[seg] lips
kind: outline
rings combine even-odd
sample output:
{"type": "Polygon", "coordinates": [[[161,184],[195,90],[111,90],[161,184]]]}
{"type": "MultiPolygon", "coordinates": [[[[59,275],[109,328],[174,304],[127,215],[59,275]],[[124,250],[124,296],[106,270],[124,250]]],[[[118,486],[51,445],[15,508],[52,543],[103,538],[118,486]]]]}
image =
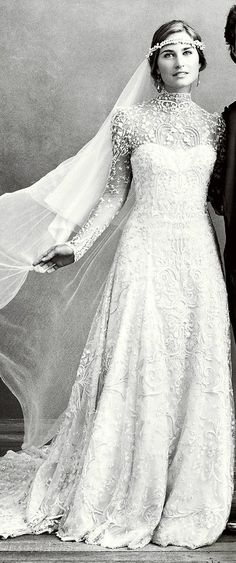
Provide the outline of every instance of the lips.
{"type": "Polygon", "coordinates": [[[186,75],[189,73],[185,71],[179,71],[175,73],[174,72],[173,76],[177,76],[186,75]]]}

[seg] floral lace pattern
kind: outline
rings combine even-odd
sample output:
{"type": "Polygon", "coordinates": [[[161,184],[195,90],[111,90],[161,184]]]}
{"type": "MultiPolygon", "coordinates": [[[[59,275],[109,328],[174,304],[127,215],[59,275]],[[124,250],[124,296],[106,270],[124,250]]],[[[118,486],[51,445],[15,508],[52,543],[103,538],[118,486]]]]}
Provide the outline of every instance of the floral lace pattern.
{"type": "Polygon", "coordinates": [[[230,511],[233,488],[234,420],[230,357],[229,320],[225,285],[213,229],[206,207],[209,177],[214,165],[217,145],[224,126],[218,116],[209,114],[194,104],[188,94],[179,96],[163,93],[160,97],[138,106],[118,111],[113,120],[112,128],[114,155],[106,192],[84,227],[72,242],[79,258],[123,204],[133,174],[136,201],[122,235],[98,310],[95,316],[60,430],[51,445],[44,449],[15,454],[9,453],[1,460],[0,511],[0,535],[5,536],[56,530],[62,540],[81,540],[112,548],[126,546],[133,548],[141,547],[150,541],[164,546],[171,544],[194,548],[214,542],[223,531],[230,511]]]}
{"type": "MultiPolygon", "coordinates": [[[[128,194],[132,176],[132,170],[130,156],[139,146],[149,143],[186,149],[200,145],[212,146],[214,150],[218,149],[218,157],[207,195],[207,199],[211,202],[216,212],[222,214],[222,197],[220,180],[220,172],[221,162],[224,157],[225,140],[224,135],[225,127],[222,118],[217,114],[210,114],[192,102],[190,94],[172,94],[164,91],[160,96],[142,104],[124,110],[120,109],[115,115],[112,124],[111,132],[112,136],[113,158],[110,172],[105,191],[96,208],[91,214],[88,220],[75,237],[68,243],[74,250],[75,260],[79,260],[92,245],[99,236],[108,226],[121,208],[128,194]]],[[[209,167],[205,172],[209,181],[209,167]]],[[[178,153],[175,158],[179,158],[178,153]]]]}

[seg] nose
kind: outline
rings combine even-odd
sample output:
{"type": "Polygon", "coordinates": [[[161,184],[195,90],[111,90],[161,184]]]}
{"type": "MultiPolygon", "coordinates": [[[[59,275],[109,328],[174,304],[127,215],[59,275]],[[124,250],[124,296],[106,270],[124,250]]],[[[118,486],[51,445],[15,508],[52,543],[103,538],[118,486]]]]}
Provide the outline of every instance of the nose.
{"type": "Polygon", "coordinates": [[[176,57],[176,59],[175,63],[176,69],[179,69],[183,67],[184,66],[184,62],[182,54],[178,54],[176,57]]]}

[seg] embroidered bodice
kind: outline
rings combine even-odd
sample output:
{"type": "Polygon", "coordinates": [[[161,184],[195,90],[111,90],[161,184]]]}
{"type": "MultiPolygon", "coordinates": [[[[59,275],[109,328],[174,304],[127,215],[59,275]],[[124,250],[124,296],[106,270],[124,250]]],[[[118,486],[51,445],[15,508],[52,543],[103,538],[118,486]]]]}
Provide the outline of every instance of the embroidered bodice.
{"type": "Polygon", "coordinates": [[[207,199],[212,203],[218,213],[221,212],[221,198],[219,182],[217,182],[217,169],[209,192],[207,187],[216,157],[217,146],[223,156],[224,122],[218,114],[210,114],[192,101],[190,94],[171,93],[164,91],[159,96],[141,104],[127,108],[120,108],[114,116],[111,129],[113,152],[111,168],[105,191],[97,206],[86,223],[70,243],[75,252],[76,259],[80,258],[109,224],[125,202],[133,176],[136,198],[135,209],[140,211],[140,217],[146,214],[158,215],[160,220],[183,221],[199,213],[205,213],[207,199]]]}

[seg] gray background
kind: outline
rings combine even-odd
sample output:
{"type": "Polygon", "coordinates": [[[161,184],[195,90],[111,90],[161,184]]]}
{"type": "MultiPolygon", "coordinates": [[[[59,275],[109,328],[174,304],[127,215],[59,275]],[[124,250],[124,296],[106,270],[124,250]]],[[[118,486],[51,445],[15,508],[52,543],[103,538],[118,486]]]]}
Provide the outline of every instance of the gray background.
{"type": "MultiPolygon", "coordinates": [[[[183,18],[197,30],[206,44],[207,69],[201,74],[201,84],[193,93],[193,99],[210,111],[220,111],[236,98],[236,68],[231,61],[224,42],[223,31],[227,14],[233,2],[226,0],[114,0],[0,0],[0,19],[1,77],[0,86],[1,108],[0,118],[1,134],[1,162],[0,179],[1,193],[22,188],[31,184],[68,157],[74,154],[98,129],[130,76],[146,54],[154,31],[163,23],[174,18],[183,18]]],[[[1,383],[0,417],[20,417],[20,410],[10,393],[1,383]]],[[[217,229],[223,246],[224,245],[222,222],[217,219],[217,229]]]]}

